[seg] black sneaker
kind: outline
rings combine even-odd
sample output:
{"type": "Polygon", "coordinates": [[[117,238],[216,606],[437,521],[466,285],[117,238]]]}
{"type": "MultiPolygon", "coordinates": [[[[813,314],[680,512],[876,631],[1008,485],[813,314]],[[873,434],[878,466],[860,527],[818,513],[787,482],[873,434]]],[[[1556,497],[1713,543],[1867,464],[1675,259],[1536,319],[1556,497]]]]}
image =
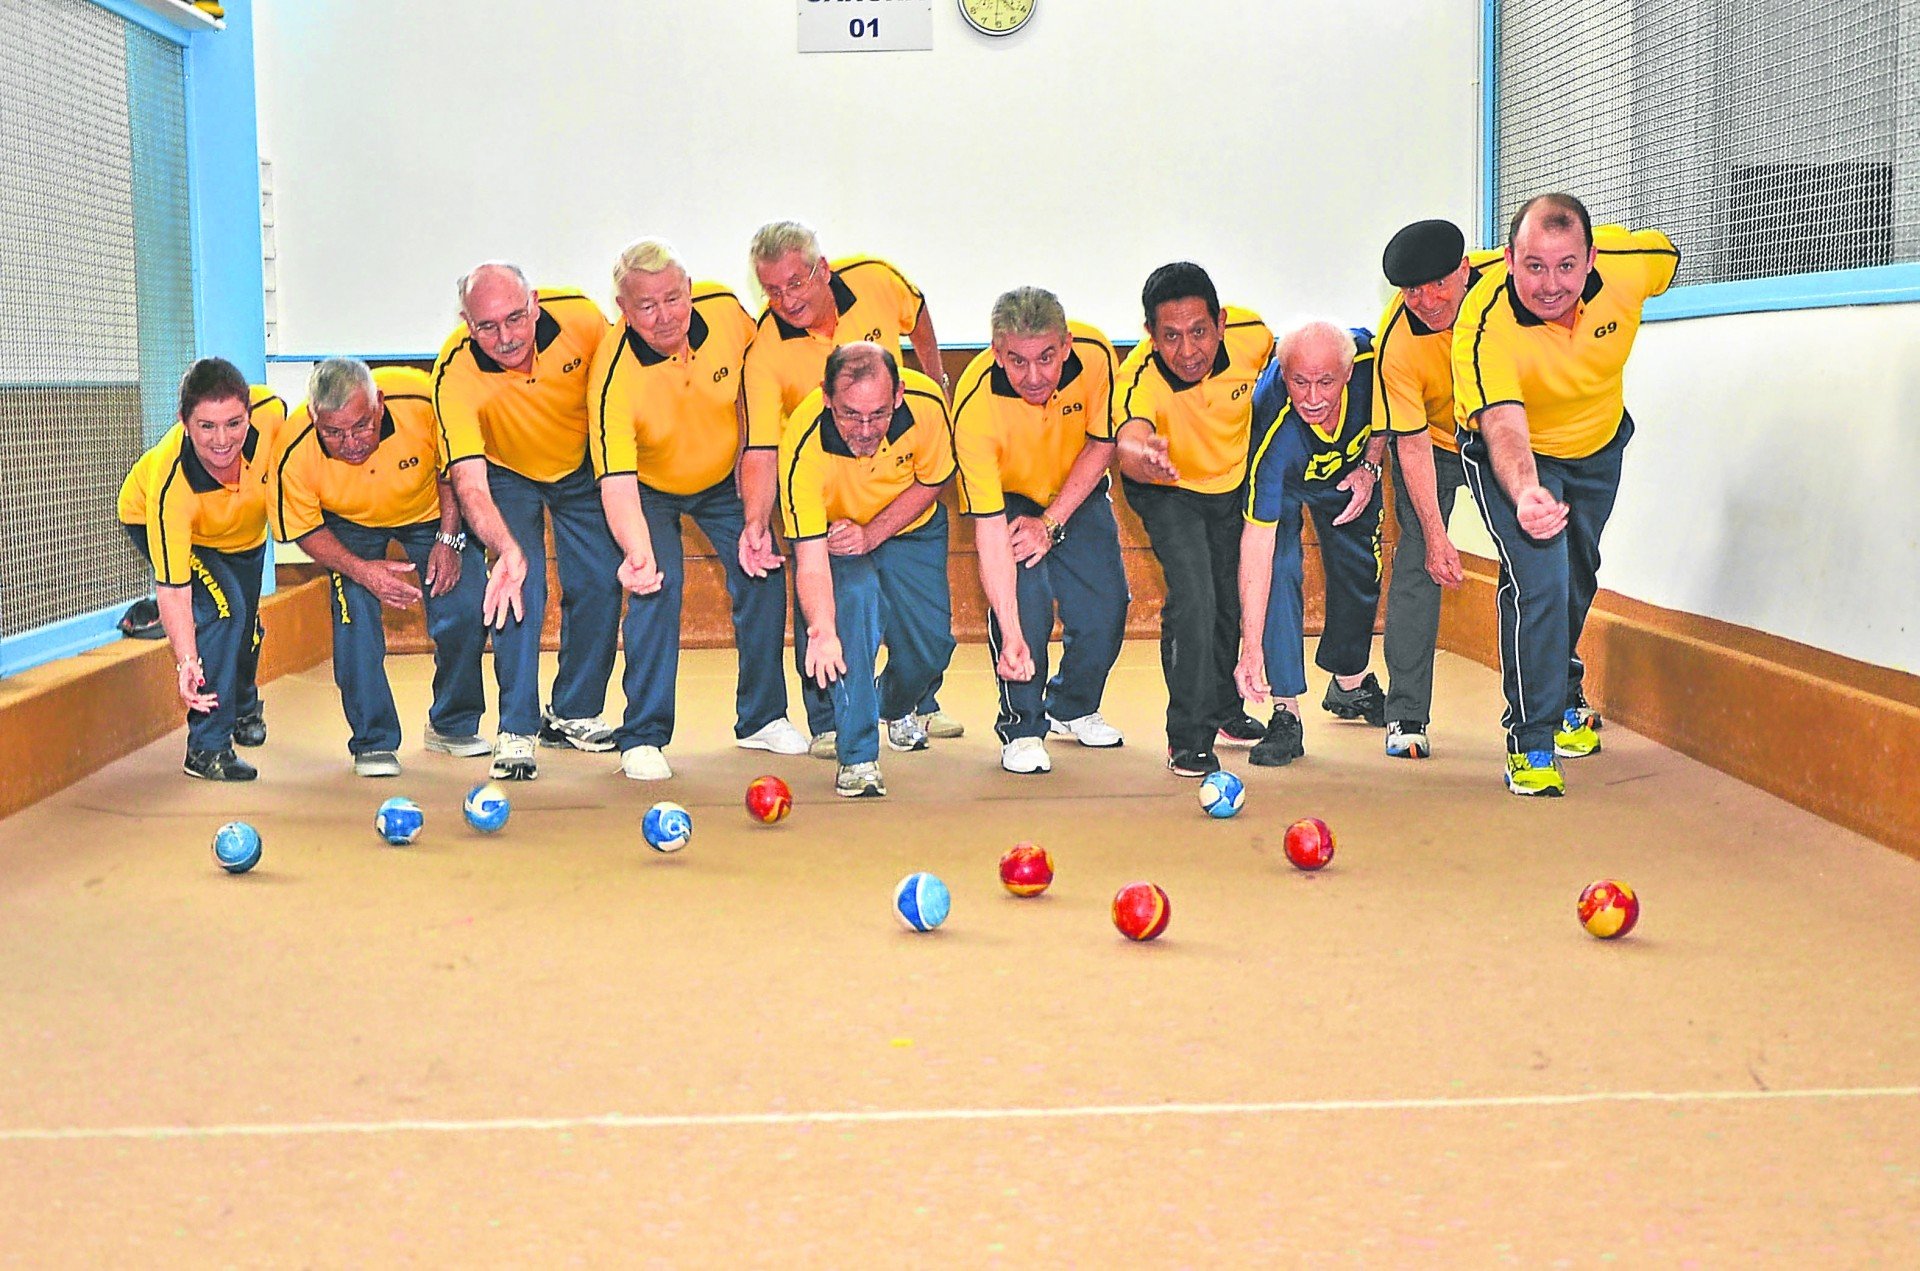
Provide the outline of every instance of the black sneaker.
{"type": "Polygon", "coordinates": [[[1198,778],[1220,770],[1220,763],[1211,749],[1203,747],[1195,750],[1168,749],[1167,768],[1177,776],[1198,778]]]}
{"type": "Polygon", "coordinates": [[[1304,756],[1303,729],[1302,722],[1291,712],[1277,706],[1263,737],[1251,750],[1247,761],[1254,766],[1280,767],[1304,756]]]}
{"type": "Polygon", "coordinates": [[[1241,711],[1220,724],[1217,731],[1217,744],[1233,746],[1251,746],[1262,740],[1266,733],[1265,728],[1255,719],[1241,711]]]}
{"type": "Polygon", "coordinates": [[[237,757],[232,748],[217,750],[188,750],[183,765],[183,771],[186,775],[205,780],[227,782],[253,781],[257,776],[257,770],[250,764],[237,757]]]}
{"type": "Polygon", "coordinates": [[[234,746],[254,748],[264,745],[267,739],[267,729],[262,712],[236,719],[233,734],[233,742],[234,746]]]}
{"type": "Polygon", "coordinates": [[[1353,689],[1342,689],[1336,679],[1330,681],[1322,706],[1338,718],[1348,720],[1361,720],[1373,727],[1384,728],[1386,724],[1385,713],[1385,694],[1374,675],[1368,672],[1360,685],[1353,689]]]}

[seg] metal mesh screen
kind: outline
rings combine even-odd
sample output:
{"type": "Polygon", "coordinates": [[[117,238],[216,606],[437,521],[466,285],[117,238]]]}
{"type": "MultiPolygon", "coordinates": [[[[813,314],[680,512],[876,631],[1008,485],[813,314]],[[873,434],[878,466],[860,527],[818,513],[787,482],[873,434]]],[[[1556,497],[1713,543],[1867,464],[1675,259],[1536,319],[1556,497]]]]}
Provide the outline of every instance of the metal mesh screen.
{"type": "Polygon", "coordinates": [[[84,0],[0,0],[0,332],[0,637],[131,600],[150,588],[151,576],[116,526],[115,502],[121,479],[145,445],[168,425],[173,386],[194,352],[185,132],[184,60],[180,48],[84,0]]]}
{"type": "Polygon", "coordinates": [[[1678,282],[1704,283],[1920,261],[1920,0],[1502,0],[1498,17],[1496,211],[1504,219],[1530,195],[1563,188],[1584,198],[1597,219],[1665,229],[1683,249],[1678,282]]]}

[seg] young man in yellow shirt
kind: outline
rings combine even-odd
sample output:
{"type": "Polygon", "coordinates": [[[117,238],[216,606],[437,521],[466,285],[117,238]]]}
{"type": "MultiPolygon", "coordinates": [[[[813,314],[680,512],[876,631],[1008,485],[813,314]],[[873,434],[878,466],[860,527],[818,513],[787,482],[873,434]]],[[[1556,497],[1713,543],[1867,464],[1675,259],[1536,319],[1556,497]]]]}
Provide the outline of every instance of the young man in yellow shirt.
{"type": "Polygon", "coordinates": [[[1580,709],[1583,669],[1576,647],[1597,587],[1600,539],[1617,494],[1623,452],[1635,429],[1623,402],[1622,377],[1646,300],[1667,290],[1677,270],[1679,254],[1664,232],[1593,226],[1585,205],[1571,195],[1553,192],[1530,200],[1513,216],[1503,266],[1489,271],[1466,296],[1453,333],[1454,389],[1464,472],[1502,559],[1497,600],[1508,750],[1506,781],[1511,793],[1526,796],[1560,796],[1566,788],[1558,759],[1593,754],[1601,742],[1580,709]]]}

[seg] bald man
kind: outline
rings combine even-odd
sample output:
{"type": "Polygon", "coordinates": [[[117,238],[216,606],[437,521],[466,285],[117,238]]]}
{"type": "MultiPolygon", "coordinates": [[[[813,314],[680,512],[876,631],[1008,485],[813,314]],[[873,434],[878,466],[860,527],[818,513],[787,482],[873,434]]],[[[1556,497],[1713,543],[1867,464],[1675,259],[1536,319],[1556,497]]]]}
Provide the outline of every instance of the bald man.
{"type": "Polygon", "coordinates": [[[594,752],[614,749],[614,731],[599,720],[614,663],[622,590],[618,575],[623,558],[606,522],[587,451],[589,366],[609,323],[596,304],[578,290],[535,291],[517,266],[496,261],[476,267],[456,285],[464,326],[449,336],[433,370],[433,404],[441,426],[441,458],[451,477],[465,522],[501,555],[496,567],[518,578],[524,606],[500,608],[490,579],[487,612],[498,627],[493,654],[501,708],[490,773],[499,781],[537,778],[535,743],[594,752]],[[538,680],[546,596],[545,531],[551,520],[562,598],[559,662],[549,706],[543,710],[538,680]]]}
{"type": "Polygon", "coordinates": [[[1257,702],[1274,695],[1275,707],[1264,737],[1249,753],[1250,764],[1280,767],[1305,754],[1298,698],[1307,688],[1304,660],[1301,521],[1303,507],[1313,514],[1325,580],[1326,614],[1315,663],[1332,675],[1322,707],[1337,717],[1384,727],[1384,694],[1368,667],[1381,576],[1380,535],[1383,503],[1378,485],[1387,438],[1372,415],[1373,354],[1370,333],[1316,320],[1289,331],[1279,342],[1274,362],[1255,388],[1256,447],[1247,489],[1240,558],[1241,650],[1234,678],[1244,697],[1257,702]]]}

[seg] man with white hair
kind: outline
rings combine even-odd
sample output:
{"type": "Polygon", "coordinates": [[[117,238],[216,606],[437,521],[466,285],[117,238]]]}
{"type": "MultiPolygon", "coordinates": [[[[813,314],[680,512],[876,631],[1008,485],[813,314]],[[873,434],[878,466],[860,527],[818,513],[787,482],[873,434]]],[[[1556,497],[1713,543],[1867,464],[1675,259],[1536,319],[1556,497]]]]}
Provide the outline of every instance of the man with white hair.
{"type": "Polygon", "coordinates": [[[787,534],[794,544],[800,616],[796,624],[803,673],[831,695],[837,771],[835,790],[842,797],[878,797],[886,793],[878,763],[879,721],[905,716],[954,651],[947,565],[947,517],[936,496],[954,472],[951,429],[944,396],[934,382],[917,372],[901,370],[891,353],[872,342],[858,342],[836,349],[827,359],[821,388],[802,402],[780,446],[781,507],[787,534]],[[887,666],[876,682],[876,661],[881,643],[887,645],[887,666]]]}
{"type": "MultiPolygon", "coordinates": [[[[856,342],[874,342],[899,362],[902,334],[909,339],[924,373],[951,397],[929,309],[922,293],[891,263],[868,255],[827,260],[813,229],[796,221],[774,221],[759,228],[749,246],[750,265],[768,302],[746,361],[747,452],[741,470],[748,533],[756,548],[771,552],[769,521],[775,487],[774,454],[786,423],[801,401],[820,388],[828,355],[838,346],[856,342]]],[[[963,736],[964,726],[940,710],[936,695],[942,677],[938,673],[914,711],[888,724],[887,743],[898,751],[924,749],[929,739],[963,736]]],[[[821,758],[835,755],[831,703],[803,674],[806,708],[814,739],[812,753],[821,758]]]]}
{"type": "Polygon", "coordinates": [[[1384,727],[1384,694],[1368,667],[1380,588],[1381,462],[1389,438],[1373,421],[1373,354],[1370,334],[1315,320],[1293,329],[1279,341],[1276,358],[1255,388],[1255,448],[1247,487],[1240,556],[1241,650],[1234,677],[1241,692],[1253,702],[1273,695],[1276,705],[1264,736],[1248,756],[1256,766],[1282,766],[1305,754],[1298,698],[1307,689],[1303,634],[1301,508],[1313,511],[1325,581],[1325,621],[1314,661],[1332,676],[1322,706],[1337,717],[1384,727]]]}
{"type": "Polygon", "coordinates": [[[609,325],[597,305],[579,291],[536,292],[516,265],[489,261],[460,279],[457,287],[464,327],[448,337],[433,372],[433,403],[440,421],[442,455],[466,519],[474,525],[496,508],[516,548],[495,565],[524,575],[524,609],[499,610],[489,593],[500,716],[491,772],[497,780],[536,778],[535,743],[597,752],[614,748],[614,732],[598,720],[614,663],[621,604],[620,551],[609,532],[587,455],[589,363],[609,325]],[[551,519],[562,598],[559,660],[549,705],[543,712],[538,680],[546,596],[545,523],[551,519]]]}
{"type": "Polygon", "coordinates": [[[783,754],[804,754],[807,743],[788,721],[784,658],[786,611],[784,575],[771,572],[781,561],[748,533],[735,471],[743,452],[742,363],[754,335],[754,323],[734,293],[716,282],[694,282],[670,244],[644,238],[625,249],[613,270],[616,302],[624,320],[605,335],[593,359],[589,393],[590,453],[609,527],[623,550],[620,580],[630,593],[624,626],[626,712],[616,736],[627,778],[658,781],[673,775],[662,750],[672,739],[684,579],[683,521],[692,519],[713,546],[726,575],[737,652],[736,745],[783,754]]]}
{"type": "MultiPolygon", "coordinates": [[[[308,380],[307,401],[290,416],[282,434],[288,440],[276,462],[268,511],[278,540],[300,545],[310,558],[331,571],[334,675],[351,732],[348,745],[357,776],[397,777],[401,725],[384,667],[386,645],[381,608],[410,609],[424,602],[427,631],[435,650],[435,673],[425,738],[426,749],[463,757],[486,755],[490,746],[476,734],[485,705],[481,668],[487,630],[482,615],[487,566],[478,543],[468,541],[450,483],[438,463],[438,426],[431,402],[431,381],[423,371],[398,366],[373,370],[357,359],[332,359],[318,363],[308,380]],[[408,560],[387,560],[388,547],[397,542],[408,560]]],[[[496,515],[483,535],[499,549],[513,547],[496,515]]]]}

